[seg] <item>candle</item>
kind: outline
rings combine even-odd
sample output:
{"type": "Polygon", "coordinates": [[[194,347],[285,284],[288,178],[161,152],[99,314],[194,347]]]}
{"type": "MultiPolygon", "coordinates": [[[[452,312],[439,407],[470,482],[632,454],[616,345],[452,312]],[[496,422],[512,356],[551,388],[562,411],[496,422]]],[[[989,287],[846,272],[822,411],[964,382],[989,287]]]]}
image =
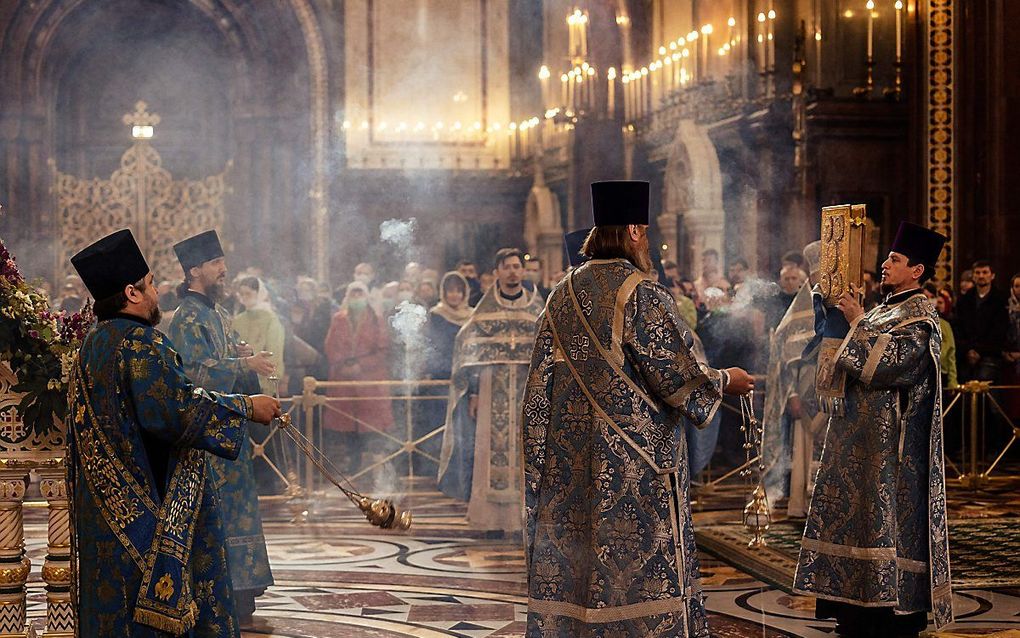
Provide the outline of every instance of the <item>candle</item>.
{"type": "Polygon", "coordinates": [[[561,107],[566,108],[568,100],[568,78],[567,74],[561,74],[561,107]]]}
{"type": "Polygon", "coordinates": [[[628,96],[629,88],[629,78],[628,74],[624,72],[621,78],[622,88],[624,101],[623,110],[623,116],[625,121],[629,115],[629,100],[628,96]]]}
{"type": "Polygon", "coordinates": [[[706,24],[701,27],[701,32],[703,36],[702,41],[703,63],[701,73],[704,78],[708,80],[709,68],[710,36],[713,32],[713,28],[711,24],[706,24]]]}
{"type": "Polygon", "coordinates": [[[758,65],[760,68],[760,72],[764,73],[767,69],[767,63],[765,57],[765,38],[764,33],[766,29],[765,25],[766,17],[765,12],[760,12],[757,16],[758,28],[757,26],[758,58],[758,65]]]}
{"type": "Polygon", "coordinates": [[[546,65],[542,65],[538,75],[540,80],[542,105],[543,110],[549,107],[549,80],[551,73],[546,65]]]}
{"type": "Polygon", "coordinates": [[[873,56],[873,23],[874,19],[873,10],[875,5],[873,0],[868,0],[866,6],[868,12],[867,33],[867,56],[870,62],[873,56]]]}
{"type": "Polygon", "coordinates": [[[615,83],[617,75],[615,67],[610,67],[607,73],[607,105],[608,117],[611,119],[615,117],[615,83]]]}
{"type": "Polygon", "coordinates": [[[895,54],[898,63],[901,60],[902,52],[902,14],[903,4],[902,0],[896,0],[895,4],[896,16],[896,49],[895,54]]]}
{"type": "Polygon", "coordinates": [[[775,68],[775,40],[774,36],[775,32],[775,26],[776,12],[771,7],[767,15],[769,20],[768,27],[767,43],[768,55],[768,68],[769,72],[773,72],[775,68]]]}
{"type": "Polygon", "coordinates": [[[573,56],[575,49],[575,39],[574,14],[568,14],[567,20],[568,30],[568,56],[573,56]]]}
{"type": "Polygon", "coordinates": [[[641,71],[642,77],[642,95],[641,114],[643,115],[651,110],[651,88],[650,84],[649,71],[648,67],[642,67],[641,71]]]}
{"type": "Polygon", "coordinates": [[[694,44],[693,51],[693,58],[690,71],[690,80],[693,81],[699,77],[698,66],[698,48],[696,42],[698,35],[696,29],[688,34],[686,39],[688,44],[694,44]]]}
{"type": "Polygon", "coordinates": [[[581,48],[581,57],[587,57],[587,28],[588,18],[586,14],[582,14],[580,22],[581,48]]]}
{"type": "MultiPolygon", "coordinates": [[[[734,37],[734,33],[736,22],[734,16],[727,19],[728,31],[726,46],[728,51],[737,44],[734,37]]],[[[728,69],[732,70],[733,64],[732,60],[727,63],[728,69]]]]}
{"type": "Polygon", "coordinates": [[[650,66],[650,80],[651,84],[650,88],[651,94],[651,110],[655,109],[661,96],[660,75],[659,70],[660,72],[659,62],[655,61],[650,66]]]}

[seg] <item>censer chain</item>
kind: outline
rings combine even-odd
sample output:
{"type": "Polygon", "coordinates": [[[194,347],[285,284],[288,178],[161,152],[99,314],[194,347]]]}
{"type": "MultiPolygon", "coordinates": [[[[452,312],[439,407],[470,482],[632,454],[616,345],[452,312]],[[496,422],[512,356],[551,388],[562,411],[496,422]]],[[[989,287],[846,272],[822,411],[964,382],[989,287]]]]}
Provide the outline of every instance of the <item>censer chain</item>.
{"type": "MultiPolygon", "coordinates": [[[[358,492],[348,478],[336,468],[328,457],[318,447],[293,425],[289,414],[284,414],[277,418],[279,425],[278,429],[288,436],[323,476],[338,489],[355,505],[364,513],[369,522],[381,528],[407,530],[411,526],[412,518],[410,511],[399,511],[389,499],[374,499],[358,492]],[[342,480],[348,487],[341,484],[342,480]]],[[[275,395],[279,396],[278,389],[275,395]]]]}

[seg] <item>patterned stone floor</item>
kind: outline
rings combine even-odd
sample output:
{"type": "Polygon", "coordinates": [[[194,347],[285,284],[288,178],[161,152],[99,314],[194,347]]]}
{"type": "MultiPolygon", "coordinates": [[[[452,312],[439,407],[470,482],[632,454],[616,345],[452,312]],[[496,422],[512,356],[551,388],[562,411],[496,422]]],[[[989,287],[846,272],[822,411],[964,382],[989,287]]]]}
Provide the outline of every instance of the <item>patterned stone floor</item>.
{"type": "MultiPolygon", "coordinates": [[[[417,522],[409,535],[374,530],[338,498],[317,499],[304,523],[292,523],[289,519],[305,510],[280,504],[265,504],[266,530],[276,583],[258,602],[255,626],[243,635],[247,638],[301,638],[324,637],[375,638],[416,637],[505,638],[523,635],[526,617],[524,562],[519,545],[470,531],[464,523],[464,507],[434,494],[419,494],[413,502],[417,522]]],[[[813,620],[814,600],[787,595],[712,557],[702,556],[702,569],[713,637],[832,637],[832,623],[813,620]]],[[[1020,590],[966,590],[954,592],[958,622],[950,628],[954,635],[988,635],[1020,637],[1020,590]]],[[[36,567],[30,586],[30,616],[36,626],[43,623],[45,597],[37,571],[45,552],[45,530],[40,521],[28,524],[26,544],[36,567]]],[[[714,510],[698,515],[716,520],[738,516],[735,511],[714,510]]]]}

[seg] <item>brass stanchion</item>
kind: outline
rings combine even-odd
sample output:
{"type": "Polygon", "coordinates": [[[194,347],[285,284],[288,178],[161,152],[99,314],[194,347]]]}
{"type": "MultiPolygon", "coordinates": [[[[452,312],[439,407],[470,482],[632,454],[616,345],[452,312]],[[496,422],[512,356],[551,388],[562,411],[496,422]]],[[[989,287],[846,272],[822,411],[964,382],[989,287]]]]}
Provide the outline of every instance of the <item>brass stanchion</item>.
{"type": "Polygon", "coordinates": [[[981,420],[981,402],[986,394],[990,391],[991,382],[985,381],[971,380],[959,386],[959,391],[967,396],[969,419],[967,436],[970,447],[964,474],[960,478],[961,483],[971,489],[979,489],[987,483],[987,478],[981,470],[979,448],[981,420]]]}

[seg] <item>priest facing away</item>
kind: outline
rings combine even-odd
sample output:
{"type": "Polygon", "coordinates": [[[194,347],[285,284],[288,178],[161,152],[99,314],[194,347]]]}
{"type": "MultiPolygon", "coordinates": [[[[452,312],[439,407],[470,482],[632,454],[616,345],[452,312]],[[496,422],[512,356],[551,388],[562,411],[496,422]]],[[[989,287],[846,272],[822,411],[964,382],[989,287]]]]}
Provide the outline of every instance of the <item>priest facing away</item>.
{"type": "Polygon", "coordinates": [[[684,416],[700,428],[711,422],[724,393],[744,394],[754,386],[749,374],[738,368],[715,370],[699,364],[692,352],[692,335],[679,314],[671,292],[656,281],[648,247],[648,182],[599,182],[591,185],[595,226],[582,246],[588,261],[571,271],[556,287],[540,320],[528,378],[522,414],[525,459],[526,557],[528,568],[528,637],[709,636],[699,579],[690,510],[684,416]]]}
{"type": "Polygon", "coordinates": [[[833,358],[832,367],[819,362],[819,370],[834,370],[836,383],[824,382],[835,401],[823,403],[830,416],[819,470],[807,518],[794,585],[797,592],[818,597],[816,615],[820,618],[836,618],[838,635],[889,638],[916,635],[927,626],[927,611],[932,611],[938,628],[952,621],[952,609],[943,451],[939,316],[920,288],[932,274],[946,238],[933,231],[904,221],[882,266],[882,285],[887,295],[883,302],[865,314],[853,289],[839,300],[838,307],[826,311],[820,300],[815,304],[823,330],[830,335],[832,324],[841,324],[846,333],[833,358]]]}

